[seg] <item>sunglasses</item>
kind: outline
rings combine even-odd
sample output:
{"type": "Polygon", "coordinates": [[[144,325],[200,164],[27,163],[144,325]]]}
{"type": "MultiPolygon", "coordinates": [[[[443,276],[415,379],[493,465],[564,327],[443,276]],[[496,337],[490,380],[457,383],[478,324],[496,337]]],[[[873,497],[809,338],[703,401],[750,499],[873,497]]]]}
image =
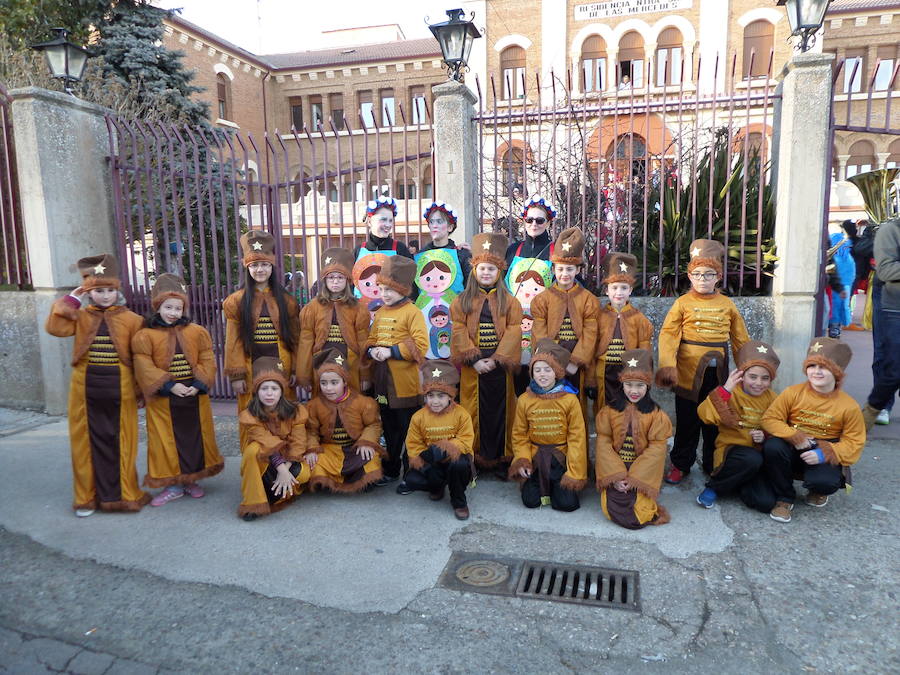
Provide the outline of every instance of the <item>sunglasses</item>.
{"type": "Polygon", "coordinates": [[[547,222],[546,218],[539,217],[535,218],[525,218],[524,221],[529,224],[536,224],[541,225],[547,222]]]}

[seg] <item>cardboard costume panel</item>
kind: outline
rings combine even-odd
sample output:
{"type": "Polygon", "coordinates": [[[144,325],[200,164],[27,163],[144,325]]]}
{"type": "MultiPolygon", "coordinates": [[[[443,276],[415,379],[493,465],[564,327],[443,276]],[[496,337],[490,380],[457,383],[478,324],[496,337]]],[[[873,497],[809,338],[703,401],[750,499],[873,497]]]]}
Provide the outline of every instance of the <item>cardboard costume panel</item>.
{"type": "Polygon", "coordinates": [[[530,311],[530,306],[534,298],[552,284],[553,277],[551,261],[534,258],[526,258],[515,256],[510,266],[505,279],[508,290],[521,304],[523,313],[522,326],[522,365],[530,364],[532,351],[532,336],[531,332],[533,321],[530,311]]]}
{"type": "Polygon", "coordinates": [[[451,328],[449,307],[453,300],[463,289],[462,270],[456,249],[431,249],[415,255],[417,266],[416,284],[420,291],[416,304],[422,312],[429,332],[429,345],[427,358],[432,359],[449,358],[451,328]]]}
{"type": "Polygon", "coordinates": [[[356,261],[351,272],[355,295],[366,304],[370,312],[370,321],[375,312],[383,303],[376,279],[386,259],[390,256],[396,255],[396,251],[391,250],[377,251],[371,251],[362,247],[358,252],[356,261]]]}

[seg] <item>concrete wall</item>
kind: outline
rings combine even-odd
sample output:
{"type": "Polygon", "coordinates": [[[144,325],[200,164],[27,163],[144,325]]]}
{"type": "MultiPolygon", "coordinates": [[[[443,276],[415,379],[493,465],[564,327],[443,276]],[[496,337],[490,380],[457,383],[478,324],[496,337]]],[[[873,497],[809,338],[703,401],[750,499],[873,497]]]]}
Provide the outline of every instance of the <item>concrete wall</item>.
{"type": "Polygon", "coordinates": [[[12,291],[1,291],[0,296],[0,407],[44,409],[44,388],[40,370],[37,366],[41,359],[41,347],[35,313],[35,294],[30,292],[12,291]]]}

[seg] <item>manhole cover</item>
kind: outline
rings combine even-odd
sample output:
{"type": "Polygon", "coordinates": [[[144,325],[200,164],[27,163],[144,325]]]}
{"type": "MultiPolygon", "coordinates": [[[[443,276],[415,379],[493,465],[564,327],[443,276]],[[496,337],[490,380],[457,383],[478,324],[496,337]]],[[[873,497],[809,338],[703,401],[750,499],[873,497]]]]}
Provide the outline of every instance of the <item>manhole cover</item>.
{"type": "Polygon", "coordinates": [[[460,591],[510,596],[575,604],[640,611],[639,572],[599,567],[507,558],[474,553],[454,552],[446,565],[439,581],[439,586],[460,591]]]}
{"type": "Polygon", "coordinates": [[[493,586],[501,583],[505,581],[509,578],[509,567],[497,561],[489,560],[476,560],[464,564],[457,568],[455,577],[464,583],[474,586],[493,586]]]}

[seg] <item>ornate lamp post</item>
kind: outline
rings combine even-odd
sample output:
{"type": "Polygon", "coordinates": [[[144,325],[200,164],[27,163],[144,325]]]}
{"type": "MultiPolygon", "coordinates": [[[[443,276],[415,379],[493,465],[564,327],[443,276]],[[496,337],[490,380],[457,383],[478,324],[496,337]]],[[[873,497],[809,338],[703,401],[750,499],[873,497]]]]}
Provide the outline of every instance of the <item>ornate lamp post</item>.
{"type": "Polygon", "coordinates": [[[796,48],[801,52],[807,52],[815,43],[815,35],[822,26],[830,0],[778,0],[777,6],[785,6],[789,22],[793,36],[799,37],[799,42],[796,48]]]}
{"type": "Polygon", "coordinates": [[[81,80],[89,53],[86,49],[73,43],[68,40],[68,31],[64,28],[53,28],[57,35],[55,39],[47,42],[31,45],[32,49],[44,52],[49,67],[54,78],[62,79],[67,93],[73,94],[70,84],[81,80]]]}
{"type": "Polygon", "coordinates": [[[463,20],[463,9],[453,9],[447,11],[448,21],[428,26],[441,47],[444,62],[448,69],[449,78],[456,81],[461,81],[468,61],[474,39],[482,37],[472,21],[463,20]]]}

